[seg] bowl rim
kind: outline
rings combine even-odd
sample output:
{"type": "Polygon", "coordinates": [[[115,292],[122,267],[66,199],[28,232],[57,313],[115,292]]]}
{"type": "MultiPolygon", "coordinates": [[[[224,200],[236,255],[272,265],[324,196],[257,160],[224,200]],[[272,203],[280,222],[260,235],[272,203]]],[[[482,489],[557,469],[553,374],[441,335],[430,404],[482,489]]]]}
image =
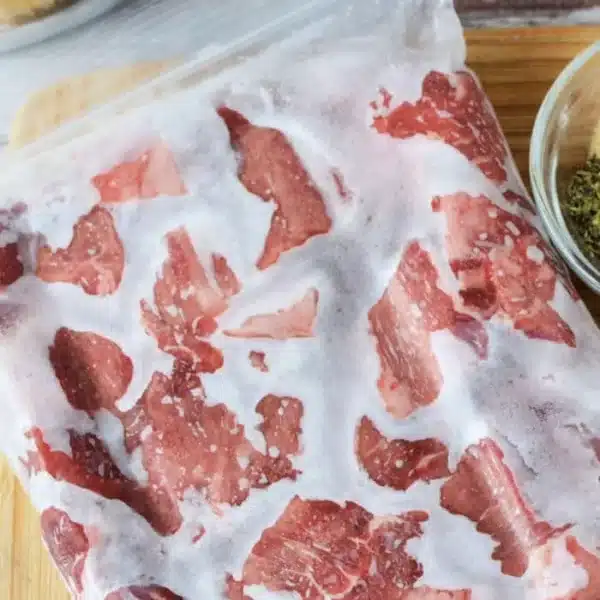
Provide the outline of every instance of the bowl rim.
{"type": "MultiPolygon", "coordinates": [[[[545,95],[536,115],[530,141],[529,158],[529,174],[534,201],[544,228],[552,244],[558,251],[567,264],[586,285],[600,295],[600,273],[581,252],[571,236],[562,218],[562,223],[557,221],[550,208],[553,199],[547,196],[543,173],[544,168],[543,161],[547,131],[547,125],[556,108],[558,98],[569,83],[585,64],[600,53],[600,39],[582,51],[565,66],[545,95]],[[565,243],[565,239],[571,240],[572,249],[565,243]]],[[[555,176],[552,176],[551,193],[558,198],[555,176]]]]}

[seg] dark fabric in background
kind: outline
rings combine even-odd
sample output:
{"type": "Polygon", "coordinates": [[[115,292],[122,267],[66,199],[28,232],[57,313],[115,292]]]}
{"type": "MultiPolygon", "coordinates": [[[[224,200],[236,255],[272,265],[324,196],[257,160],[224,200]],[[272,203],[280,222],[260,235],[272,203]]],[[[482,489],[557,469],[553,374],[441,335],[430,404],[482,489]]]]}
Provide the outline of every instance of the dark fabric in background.
{"type": "Polygon", "coordinates": [[[509,12],[514,12],[520,10],[526,11],[545,10],[576,10],[600,6],[600,0],[455,0],[456,7],[459,12],[483,11],[492,12],[496,11],[509,12]]]}

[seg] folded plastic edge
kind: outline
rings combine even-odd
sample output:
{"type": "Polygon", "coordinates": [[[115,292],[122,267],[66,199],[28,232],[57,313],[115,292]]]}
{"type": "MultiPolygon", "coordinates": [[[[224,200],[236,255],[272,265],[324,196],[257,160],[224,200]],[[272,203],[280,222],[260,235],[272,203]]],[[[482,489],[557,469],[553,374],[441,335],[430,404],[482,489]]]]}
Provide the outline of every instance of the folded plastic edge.
{"type": "Polygon", "coordinates": [[[223,43],[214,32],[231,29],[233,15],[225,13],[214,14],[212,19],[206,21],[198,37],[206,39],[206,46],[189,59],[108,102],[100,104],[81,116],[66,123],[57,129],[17,150],[4,153],[0,159],[0,180],[11,180],[21,174],[31,161],[49,152],[55,152],[72,141],[90,134],[94,129],[94,123],[101,118],[104,123],[130,109],[143,106],[154,100],[160,91],[176,90],[178,84],[203,72],[224,72],[234,57],[244,57],[251,48],[259,44],[265,47],[283,40],[294,33],[321,22],[339,20],[342,24],[340,33],[350,35],[364,34],[378,25],[385,24],[384,30],[406,49],[430,47],[432,52],[439,52],[441,46],[454,53],[457,64],[465,63],[466,51],[462,28],[452,0],[376,0],[366,3],[356,0],[279,0],[258,0],[248,4],[242,12],[235,15],[235,23],[244,23],[244,30],[235,32],[230,41],[223,43]],[[422,28],[423,23],[433,23],[433,27],[422,28]]]}

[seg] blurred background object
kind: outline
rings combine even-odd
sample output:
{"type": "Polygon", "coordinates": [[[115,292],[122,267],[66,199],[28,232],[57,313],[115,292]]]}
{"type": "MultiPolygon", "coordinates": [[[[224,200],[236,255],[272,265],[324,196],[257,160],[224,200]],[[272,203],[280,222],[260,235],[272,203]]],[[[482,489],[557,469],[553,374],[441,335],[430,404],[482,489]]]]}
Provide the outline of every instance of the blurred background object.
{"type": "Polygon", "coordinates": [[[590,8],[600,5],[599,0],[455,0],[456,7],[459,11],[484,10],[522,11],[543,10],[576,10],[590,8]]]}
{"type": "Polygon", "coordinates": [[[455,0],[456,7],[466,26],[479,27],[539,25],[537,24],[573,24],[600,23],[600,0],[455,0]]]}
{"type": "MultiPolygon", "coordinates": [[[[98,69],[127,67],[141,61],[158,61],[192,56],[243,34],[250,26],[249,22],[266,9],[264,5],[279,5],[279,0],[252,0],[241,3],[237,0],[108,0],[77,0],[75,3],[45,17],[17,26],[0,26],[0,152],[8,141],[10,124],[22,105],[36,92],[74,76],[83,76],[98,69]],[[235,23],[221,18],[233,10],[239,15],[235,23]]],[[[526,26],[600,23],[600,0],[454,0],[466,28],[522,27],[526,26]]],[[[48,2],[52,0],[30,0],[48,2]]]]}
{"type": "Polygon", "coordinates": [[[89,22],[112,9],[124,0],[0,0],[0,52],[5,53],[36,44],[89,22]]]}

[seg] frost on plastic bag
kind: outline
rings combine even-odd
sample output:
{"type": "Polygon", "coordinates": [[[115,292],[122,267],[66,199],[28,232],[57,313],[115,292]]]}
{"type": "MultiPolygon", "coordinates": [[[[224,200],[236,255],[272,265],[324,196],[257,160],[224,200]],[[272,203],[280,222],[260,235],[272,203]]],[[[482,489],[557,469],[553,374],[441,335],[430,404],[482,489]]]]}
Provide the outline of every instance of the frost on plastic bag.
{"type": "Polygon", "coordinates": [[[493,112],[475,77],[464,68],[464,49],[456,16],[447,5],[413,0],[395,12],[385,3],[389,24],[352,31],[353,18],[324,21],[191,88],[104,123],[94,133],[19,165],[1,182],[0,249],[1,409],[13,423],[0,437],[40,511],[45,542],[74,598],[124,600],[300,598],[306,600],[595,600],[600,597],[598,507],[600,417],[594,405],[600,349],[597,332],[541,234],[493,112]]]}

